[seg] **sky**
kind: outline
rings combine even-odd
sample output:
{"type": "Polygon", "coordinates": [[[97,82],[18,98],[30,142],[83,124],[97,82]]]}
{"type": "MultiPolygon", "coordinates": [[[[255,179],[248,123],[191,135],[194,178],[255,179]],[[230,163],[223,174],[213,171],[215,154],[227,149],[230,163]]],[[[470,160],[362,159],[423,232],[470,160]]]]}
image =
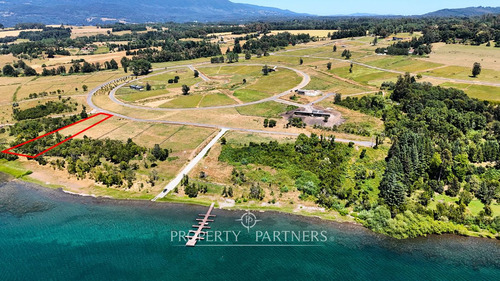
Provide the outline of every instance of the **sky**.
{"type": "Polygon", "coordinates": [[[434,11],[446,8],[461,8],[473,6],[489,6],[496,7],[500,6],[500,0],[416,0],[412,1],[404,0],[230,0],[236,3],[245,3],[263,6],[273,7],[290,10],[295,12],[312,14],[317,15],[336,15],[343,14],[364,13],[377,14],[416,15],[434,11]]]}

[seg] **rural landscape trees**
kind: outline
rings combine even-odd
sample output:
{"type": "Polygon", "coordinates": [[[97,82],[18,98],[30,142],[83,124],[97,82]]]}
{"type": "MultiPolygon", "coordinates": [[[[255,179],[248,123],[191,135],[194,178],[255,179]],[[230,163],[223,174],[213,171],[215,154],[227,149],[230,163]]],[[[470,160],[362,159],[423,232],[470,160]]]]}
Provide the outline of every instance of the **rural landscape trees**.
{"type": "Polygon", "coordinates": [[[473,64],[472,72],[472,76],[475,77],[477,77],[481,72],[481,64],[477,62],[473,64]]]}

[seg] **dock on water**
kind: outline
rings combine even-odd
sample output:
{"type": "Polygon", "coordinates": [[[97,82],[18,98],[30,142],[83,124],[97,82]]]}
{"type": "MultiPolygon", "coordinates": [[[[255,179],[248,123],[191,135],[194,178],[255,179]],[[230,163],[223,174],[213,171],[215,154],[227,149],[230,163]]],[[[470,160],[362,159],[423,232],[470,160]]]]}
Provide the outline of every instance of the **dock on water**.
{"type": "Polygon", "coordinates": [[[213,217],[212,218],[216,217],[216,215],[212,215],[211,213],[214,207],[215,203],[211,203],[211,204],[208,210],[205,214],[199,214],[198,216],[204,217],[202,218],[197,218],[196,221],[198,221],[198,225],[192,225],[193,228],[196,228],[196,230],[191,230],[188,232],[193,234],[185,237],[190,239],[187,241],[186,246],[194,247],[196,244],[198,240],[204,240],[204,238],[199,236],[201,235],[199,234],[206,234],[206,232],[202,230],[205,229],[210,229],[210,225],[209,227],[207,223],[215,221],[214,220],[209,218],[213,217]]]}

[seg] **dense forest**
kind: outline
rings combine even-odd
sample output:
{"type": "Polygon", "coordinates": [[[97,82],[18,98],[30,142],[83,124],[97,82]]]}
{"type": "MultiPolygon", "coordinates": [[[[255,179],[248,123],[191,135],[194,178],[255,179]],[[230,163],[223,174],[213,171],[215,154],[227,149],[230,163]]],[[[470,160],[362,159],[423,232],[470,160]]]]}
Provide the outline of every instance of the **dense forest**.
{"type": "Polygon", "coordinates": [[[464,224],[474,229],[487,229],[494,233],[500,231],[500,216],[492,217],[491,204],[500,199],[500,107],[487,102],[469,98],[463,91],[432,86],[427,83],[417,83],[414,78],[408,74],[398,79],[390,99],[384,102],[380,96],[375,97],[351,98],[336,102],[337,104],[377,116],[381,115],[385,125],[385,134],[392,139],[392,145],[386,158],[387,166],[379,187],[380,192],[379,197],[385,205],[367,210],[361,216],[369,226],[391,234],[402,229],[385,228],[372,216],[383,216],[385,220],[406,221],[410,217],[427,222],[434,221],[444,222],[449,221],[458,224],[464,224]],[[436,194],[443,194],[456,199],[455,203],[438,202],[434,211],[428,208],[436,194]],[[485,205],[478,215],[472,215],[466,208],[475,197],[485,205]]]}
{"type": "Polygon", "coordinates": [[[219,160],[231,163],[240,163],[245,165],[249,163],[264,165],[279,169],[284,169],[291,178],[296,181],[297,188],[305,194],[308,195],[316,196],[320,204],[331,207],[335,204],[334,196],[344,199],[352,194],[346,189],[342,189],[342,182],[346,175],[348,161],[353,150],[352,145],[337,143],[333,137],[318,136],[313,134],[311,137],[301,134],[294,143],[279,144],[275,141],[259,144],[251,142],[248,146],[240,147],[236,147],[229,145],[225,145],[220,155],[219,160]]]}
{"type": "MultiPolygon", "coordinates": [[[[491,205],[500,200],[500,106],[470,98],[460,90],[435,87],[427,83],[419,83],[408,74],[399,78],[395,84],[390,99],[379,95],[356,98],[336,99],[336,104],[382,118],[385,125],[385,136],[391,139],[391,145],[385,160],[385,169],[373,168],[378,164],[370,161],[358,163],[359,159],[366,158],[366,149],[359,154],[354,152],[351,145],[336,143],[334,138],[302,135],[293,143],[251,143],[247,146],[224,145],[219,160],[228,162],[238,167],[253,164],[265,165],[284,172],[295,182],[295,187],[301,192],[304,199],[312,196],[318,204],[338,211],[342,214],[347,214],[347,208],[352,208],[352,213],[360,222],[377,231],[401,238],[444,232],[463,233],[469,230],[478,231],[482,229],[494,234],[500,231],[500,216],[493,216],[491,205]],[[482,209],[473,214],[468,207],[474,200],[483,205],[482,209]],[[450,198],[449,202],[438,201],[437,196],[450,198]],[[372,181],[367,185],[367,179],[381,177],[380,181],[372,181]],[[358,158],[353,166],[351,159],[358,158]]],[[[251,199],[263,200],[263,191],[259,183],[241,177],[242,171],[236,170],[234,184],[250,186],[250,193],[244,196],[251,199]]],[[[372,149],[377,150],[382,141],[377,139],[377,145],[372,149]]]]}

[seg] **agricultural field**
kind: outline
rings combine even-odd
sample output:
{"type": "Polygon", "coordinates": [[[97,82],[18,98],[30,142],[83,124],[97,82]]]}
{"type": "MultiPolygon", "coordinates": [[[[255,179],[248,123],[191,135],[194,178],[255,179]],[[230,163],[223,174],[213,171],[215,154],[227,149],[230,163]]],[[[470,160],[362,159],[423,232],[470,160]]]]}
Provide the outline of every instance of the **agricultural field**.
{"type": "Polygon", "coordinates": [[[447,83],[440,84],[440,86],[445,87],[451,87],[463,90],[471,97],[494,102],[500,102],[500,87],[496,87],[490,86],[478,85],[464,84],[445,82],[447,83]]]}
{"type": "Polygon", "coordinates": [[[238,107],[235,109],[242,115],[255,116],[259,116],[269,118],[281,118],[280,114],[292,109],[289,105],[287,105],[272,101],[257,104],[238,107]]]}
{"type": "Polygon", "coordinates": [[[143,105],[164,108],[179,108],[219,106],[258,101],[288,90],[299,84],[302,78],[289,69],[280,68],[266,76],[261,73],[262,65],[245,65],[235,64],[229,66],[223,65],[210,67],[204,66],[197,68],[200,72],[208,77],[211,81],[203,81],[200,77],[195,78],[192,71],[184,68],[150,76],[139,80],[130,82],[117,90],[117,97],[126,102],[139,103],[143,105]],[[128,87],[130,85],[139,85],[145,87],[148,83],[152,88],[149,92],[144,89],[139,91],[128,87]],[[183,95],[181,89],[182,84],[190,87],[190,95],[183,95]],[[178,83],[166,83],[177,76],[179,77],[178,83]]]}
{"type": "Polygon", "coordinates": [[[477,46],[457,44],[434,43],[432,51],[428,58],[423,58],[422,60],[429,62],[460,66],[465,67],[470,69],[474,62],[479,62],[485,68],[500,71],[500,55],[498,49],[492,46],[488,47],[484,44],[477,46]]]}
{"type": "Polygon", "coordinates": [[[271,34],[275,34],[283,32],[288,32],[295,35],[300,34],[308,34],[313,37],[327,37],[328,34],[331,34],[337,31],[338,30],[278,30],[276,31],[272,31],[271,34]]]}

